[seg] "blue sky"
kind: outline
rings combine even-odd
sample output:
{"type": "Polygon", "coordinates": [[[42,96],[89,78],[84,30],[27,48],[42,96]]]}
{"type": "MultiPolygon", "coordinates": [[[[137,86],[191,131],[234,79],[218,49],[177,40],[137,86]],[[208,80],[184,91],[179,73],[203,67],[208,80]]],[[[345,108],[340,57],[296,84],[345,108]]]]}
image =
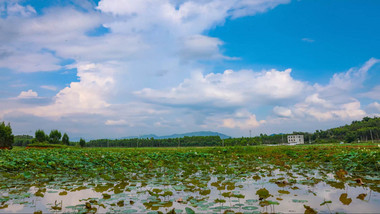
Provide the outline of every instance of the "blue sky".
{"type": "Polygon", "coordinates": [[[154,133],[160,135],[206,130],[217,131],[233,136],[248,136],[250,129],[253,134],[301,131],[311,131],[342,125],[366,116],[380,116],[380,28],[380,3],[376,1],[350,1],[232,0],[174,0],[28,1],[0,0],[0,63],[0,120],[10,122],[16,134],[33,134],[36,129],[50,130],[57,128],[75,138],[84,137],[88,139],[109,137],[114,138],[154,133]]]}
{"type": "Polygon", "coordinates": [[[217,37],[225,42],[224,48],[227,55],[241,57],[242,59],[240,63],[233,62],[229,65],[241,68],[250,66],[265,67],[271,66],[279,69],[294,68],[294,76],[311,81],[328,81],[332,73],[341,72],[353,67],[359,66],[365,61],[372,57],[379,58],[380,41],[379,43],[380,28],[374,27],[379,24],[380,16],[378,10],[380,4],[373,1],[293,1],[289,4],[281,5],[265,13],[232,20],[227,20],[225,24],[209,31],[208,35],[217,37]]]}

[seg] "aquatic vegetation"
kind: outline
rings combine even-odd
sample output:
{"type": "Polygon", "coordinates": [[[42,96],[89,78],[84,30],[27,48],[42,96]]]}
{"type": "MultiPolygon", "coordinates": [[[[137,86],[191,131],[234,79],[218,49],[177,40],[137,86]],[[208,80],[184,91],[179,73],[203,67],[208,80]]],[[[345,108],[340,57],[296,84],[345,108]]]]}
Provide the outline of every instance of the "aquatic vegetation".
{"type": "Polygon", "coordinates": [[[290,212],[283,205],[291,203],[298,212],[330,212],[330,205],[340,206],[341,209],[350,211],[355,203],[369,203],[371,209],[379,209],[379,146],[343,145],[303,145],[294,147],[286,146],[268,147],[264,146],[246,147],[166,148],[143,148],[137,149],[103,148],[64,148],[44,149],[32,148],[28,149],[0,150],[0,212],[7,212],[15,205],[22,205],[25,212],[34,210],[35,203],[44,203],[41,209],[44,212],[131,212],[197,213],[202,212],[221,212],[225,213],[242,212],[290,212]],[[332,199],[324,200],[320,191],[338,195],[332,199]],[[68,198],[78,198],[76,204],[67,204],[68,198]]]}

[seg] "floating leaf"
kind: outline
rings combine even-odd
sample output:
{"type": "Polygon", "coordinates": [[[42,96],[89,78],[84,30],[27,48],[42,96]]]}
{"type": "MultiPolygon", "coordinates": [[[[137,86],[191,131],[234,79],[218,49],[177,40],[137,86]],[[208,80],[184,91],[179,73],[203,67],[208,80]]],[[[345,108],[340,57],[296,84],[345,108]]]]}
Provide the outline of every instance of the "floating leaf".
{"type": "Polygon", "coordinates": [[[255,206],[245,206],[241,208],[244,210],[256,210],[259,208],[255,206]]]}
{"type": "Polygon", "coordinates": [[[258,195],[260,198],[260,200],[265,199],[271,196],[269,193],[269,192],[266,188],[262,188],[262,189],[257,190],[256,195],[258,195]]]}
{"type": "Polygon", "coordinates": [[[195,214],[195,211],[192,209],[188,207],[185,208],[186,214],[195,214]]]}
{"type": "Polygon", "coordinates": [[[345,177],[346,174],[347,176],[348,172],[342,169],[341,169],[337,171],[336,174],[339,179],[344,179],[345,177]]]}
{"type": "Polygon", "coordinates": [[[59,193],[60,196],[64,196],[68,194],[67,191],[63,191],[59,193]]]}
{"type": "Polygon", "coordinates": [[[280,203],[279,202],[267,200],[267,202],[271,205],[279,205],[280,203]]]}
{"type": "Polygon", "coordinates": [[[339,199],[344,205],[349,205],[352,201],[352,199],[351,198],[347,198],[348,196],[348,194],[346,193],[342,193],[339,199]]]}
{"type": "Polygon", "coordinates": [[[224,210],[232,208],[228,206],[216,206],[218,207],[213,207],[210,209],[219,210],[224,210]]]}
{"type": "Polygon", "coordinates": [[[361,193],[363,194],[359,194],[357,197],[357,199],[364,200],[367,195],[368,194],[361,193]]]}
{"type": "Polygon", "coordinates": [[[290,192],[285,190],[279,190],[277,191],[281,194],[290,194],[290,192]]]}
{"type": "Polygon", "coordinates": [[[304,213],[307,214],[317,214],[317,211],[316,211],[309,206],[305,205],[304,206],[305,210],[306,209],[304,213]]]}
{"type": "Polygon", "coordinates": [[[292,201],[295,203],[305,203],[309,201],[305,200],[301,200],[293,199],[292,201]]]}

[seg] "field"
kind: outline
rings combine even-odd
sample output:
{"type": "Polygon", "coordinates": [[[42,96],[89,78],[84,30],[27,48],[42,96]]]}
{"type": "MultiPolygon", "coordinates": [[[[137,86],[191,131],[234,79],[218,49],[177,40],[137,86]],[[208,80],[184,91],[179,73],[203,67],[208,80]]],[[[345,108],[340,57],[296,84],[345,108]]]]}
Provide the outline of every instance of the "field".
{"type": "Polygon", "coordinates": [[[54,212],[79,212],[102,213],[106,212],[141,213],[245,213],[280,212],[313,213],[320,212],[375,213],[380,210],[380,147],[376,144],[345,144],[339,145],[258,146],[244,147],[165,148],[141,148],[135,149],[113,148],[85,148],[27,149],[19,147],[9,151],[5,150],[0,151],[0,213],[19,212],[37,213],[54,212]]]}

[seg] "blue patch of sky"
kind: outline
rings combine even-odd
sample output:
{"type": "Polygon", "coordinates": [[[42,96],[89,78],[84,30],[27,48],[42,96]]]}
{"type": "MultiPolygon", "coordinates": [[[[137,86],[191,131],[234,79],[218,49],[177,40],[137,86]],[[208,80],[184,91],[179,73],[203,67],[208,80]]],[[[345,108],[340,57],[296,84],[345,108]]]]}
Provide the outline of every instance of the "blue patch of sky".
{"type": "Polygon", "coordinates": [[[33,7],[36,11],[39,14],[43,14],[43,13],[46,8],[55,7],[73,7],[78,10],[84,12],[88,10],[89,9],[82,6],[86,3],[92,4],[94,9],[95,8],[100,0],[32,0],[34,1],[29,0],[25,0],[20,2],[20,4],[24,6],[29,5],[33,7]]]}
{"type": "Polygon", "coordinates": [[[372,88],[374,86],[379,85],[380,75],[380,63],[376,63],[367,73],[367,78],[364,86],[368,88],[366,89],[372,88]]]}
{"type": "Polygon", "coordinates": [[[12,72],[10,69],[6,68],[0,68],[0,86],[1,84],[0,93],[0,98],[6,98],[11,97],[14,95],[13,91],[9,90],[7,90],[11,87],[12,83],[12,72]]]}
{"type": "MultiPolygon", "coordinates": [[[[54,96],[60,90],[68,86],[71,82],[75,82],[79,81],[77,75],[77,69],[60,69],[62,70],[51,72],[44,72],[22,73],[15,73],[11,71],[8,71],[8,75],[12,78],[10,81],[6,81],[0,80],[0,83],[5,82],[8,86],[13,88],[10,93],[4,95],[3,98],[8,97],[8,98],[17,96],[23,91],[32,90],[37,92],[39,96],[46,97],[54,96]],[[53,86],[57,88],[57,91],[53,91],[41,88],[42,84],[43,85],[53,86]],[[16,80],[18,81],[11,81],[16,80]]],[[[2,73],[7,73],[1,70],[2,73]]]]}
{"type": "MultiPolygon", "coordinates": [[[[370,69],[368,70],[367,75],[366,81],[363,83],[363,87],[360,89],[358,91],[357,97],[360,101],[362,105],[367,105],[374,102],[374,100],[370,98],[364,97],[361,94],[372,90],[374,87],[379,85],[380,75],[380,65],[379,63],[375,65],[370,69]]],[[[376,101],[379,102],[379,100],[376,101]]]]}
{"type": "Polygon", "coordinates": [[[63,58],[59,56],[56,55],[56,51],[54,50],[49,49],[45,48],[43,48],[39,51],[42,53],[48,53],[52,54],[52,55],[60,60],[59,65],[64,66],[69,65],[75,63],[75,60],[71,58],[63,58]]]}
{"type": "Polygon", "coordinates": [[[59,65],[64,66],[72,64],[76,62],[74,59],[73,59],[67,58],[69,59],[61,59],[60,63],[59,64],[59,65]]]}
{"type": "Polygon", "coordinates": [[[233,20],[229,19],[225,24],[209,31],[207,35],[220,38],[225,43],[223,47],[225,55],[238,57],[242,60],[222,62],[216,65],[217,70],[249,68],[259,69],[264,68],[274,68],[282,70],[288,68],[293,68],[292,76],[298,79],[326,84],[333,73],[344,72],[353,67],[359,67],[372,57],[380,58],[380,12],[380,1],[357,1],[338,0],[334,1],[293,1],[289,4],[279,6],[265,13],[233,20]]]}
{"type": "Polygon", "coordinates": [[[95,37],[102,36],[106,34],[110,33],[110,29],[105,27],[102,25],[99,26],[87,32],[86,33],[87,36],[91,37],[95,37]]]}

